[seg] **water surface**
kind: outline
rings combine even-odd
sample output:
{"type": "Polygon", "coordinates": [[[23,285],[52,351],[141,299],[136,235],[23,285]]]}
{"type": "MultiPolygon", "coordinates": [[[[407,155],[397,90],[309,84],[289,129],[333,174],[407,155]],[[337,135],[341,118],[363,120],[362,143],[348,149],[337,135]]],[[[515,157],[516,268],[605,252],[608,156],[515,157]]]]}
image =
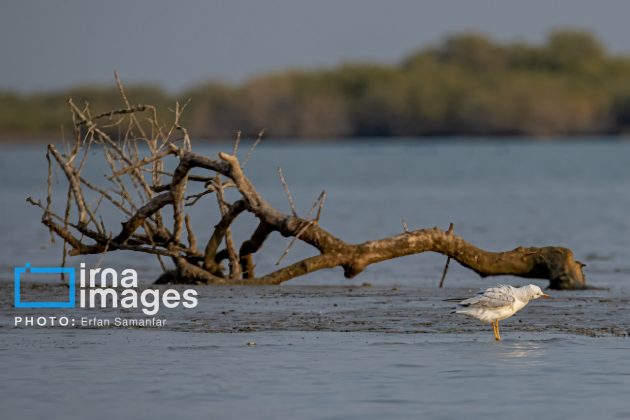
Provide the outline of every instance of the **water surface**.
{"type": "MultiPolygon", "coordinates": [[[[445,228],[454,221],[457,233],[476,245],[492,250],[503,250],[521,246],[561,245],[573,249],[577,258],[588,264],[587,275],[592,284],[610,286],[629,281],[630,268],[630,142],[611,141],[601,137],[590,140],[555,143],[526,142],[507,139],[491,141],[453,141],[419,142],[399,140],[353,142],[345,144],[291,145],[284,143],[262,143],[245,169],[259,191],[278,209],[290,211],[276,168],[282,166],[300,212],[304,215],[323,188],[328,194],[321,222],[322,226],[347,241],[357,242],[401,233],[401,218],[412,228],[439,226],[445,228]]],[[[5,272],[18,262],[28,260],[36,264],[50,264],[59,260],[61,243],[50,246],[48,233],[39,222],[42,212],[24,201],[27,196],[46,199],[46,167],[43,146],[6,146],[0,158],[0,178],[4,181],[0,196],[4,207],[0,227],[4,239],[0,264],[5,272]]],[[[368,268],[355,282],[418,284],[440,276],[444,257],[427,254],[384,263],[368,268]]],[[[103,263],[115,266],[134,264],[150,282],[160,273],[156,259],[117,252],[107,256],[103,263]]],[[[210,195],[191,210],[201,244],[211,233],[206,224],[208,216],[217,218],[215,199],[210,195]]],[[[257,259],[259,275],[275,269],[275,262],[289,242],[274,234],[257,259]]],[[[292,281],[299,284],[349,284],[340,275],[341,270],[332,270],[292,281]]],[[[255,221],[245,216],[235,230],[236,240],[245,240],[255,227],[255,221]]],[[[62,213],[66,192],[61,173],[56,173],[55,206],[62,213]]],[[[95,157],[94,164],[85,169],[85,176],[102,184],[103,162],[95,157]]],[[[231,150],[229,145],[202,144],[194,148],[199,153],[214,155],[221,150],[231,150]]],[[[115,229],[122,220],[118,213],[102,204],[103,217],[115,229]]],[[[297,245],[284,262],[290,262],[314,253],[309,247],[297,245]]],[[[454,265],[449,281],[467,281],[473,274],[454,265]]],[[[190,193],[201,191],[192,183],[190,193]]],[[[91,258],[82,257],[70,262],[77,263],[91,258]]],[[[248,146],[244,143],[241,154],[245,154],[248,146]]]]}
{"type": "MultiPolygon", "coordinates": [[[[277,208],[289,210],[275,167],[281,166],[303,215],[322,189],[329,191],[321,225],[347,241],[362,241],[399,233],[403,217],[411,228],[456,225],[456,232],[472,243],[494,251],[520,246],[562,245],[573,249],[577,259],[586,262],[588,283],[609,289],[584,292],[555,292],[553,301],[536,302],[502,325],[504,341],[495,344],[488,326],[454,316],[443,299],[469,293],[476,288],[498,282],[525,283],[516,278],[483,279],[453,263],[443,290],[436,289],[445,257],[431,254],[407,257],[371,267],[354,280],[345,280],[340,270],[321,271],[276,288],[227,288],[199,287],[200,305],[193,311],[166,311],[167,327],[159,329],[12,328],[12,268],[30,261],[35,265],[54,265],[60,260],[60,243],[49,244],[49,235],[39,223],[41,213],[24,202],[26,196],[46,197],[44,146],[5,146],[0,157],[2,213],[0,227],[3,237],[0,271],[0,402],[3,418],[150,418],[312,418],[341,419],[506,417],[511,418],[630,418],[630,353],[628,305],[630,301],[630,143],[603,139],[546,144],[506,140],[482,142],[427,142],[397,141],[295,146],[271,142],[262,144],[245,170],[259,190],[277,208]],[[358,287],[366,281],[375,287],[358,287]]],[[[136,268],[147,285],[160,274],[155,260],[117,252],[107,256],[102,265],[136,268]]],[[[287,241],[275,236],[256,260],[259,273],[272,270],[287,241]]],[[[208,216],[217,217],[213,199],[193,209],[200,242],[208,238],[208,216]]],[[[235,231],[236,240],[246,239],[256,222],[246,217],[235,231]]],[[[305,246],[296,246],[285,262],[292,262],[313,252],[305,246]]],[[[64,205],[65,187],[59,181],[54,199],[57,208],[64,205]]],[[[229,146],[200,145],[195,151],[211,155],[229,146]]],[[[85,169],[89,178],[102,181],[100,163],[85,169]]],[[[121,221],[117,213],[104,209],[104,218],[113,225],[121,221]]],[[[69,261],[94,263],[92,256],[69,261]]],[[[98,316],[114,316],[116,311],[102,310],[98,316]]]]}

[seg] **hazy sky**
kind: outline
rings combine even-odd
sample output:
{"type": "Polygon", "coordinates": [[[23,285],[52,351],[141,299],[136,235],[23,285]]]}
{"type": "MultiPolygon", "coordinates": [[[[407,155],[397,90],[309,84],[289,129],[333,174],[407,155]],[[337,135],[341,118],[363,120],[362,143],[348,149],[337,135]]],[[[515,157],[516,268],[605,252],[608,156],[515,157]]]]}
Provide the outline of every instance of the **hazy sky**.
{"type": "Polygon", "coordinates": [[[118,69],[126,82],[148,81],[159,84],[171,90],[177,90],[211,78],[223,79],[237,82],[256,74],[289,67],[332,66],[345,61],[360,60],[395,62],[416,48],[438,41],[447,34],[469,30],[481,31],[499,40],[524,39],[540,42],[552,28],[570,26],[588,29],[597,34],[612,51],[630,53],[630,0],[430,0],[257,0],[249,1],[115,0],[97,1],[79,0],[0,0],[0,87],[27,92],[36,90],[61,88],[84,82],[112,83],[112,69],[118,69]]]}

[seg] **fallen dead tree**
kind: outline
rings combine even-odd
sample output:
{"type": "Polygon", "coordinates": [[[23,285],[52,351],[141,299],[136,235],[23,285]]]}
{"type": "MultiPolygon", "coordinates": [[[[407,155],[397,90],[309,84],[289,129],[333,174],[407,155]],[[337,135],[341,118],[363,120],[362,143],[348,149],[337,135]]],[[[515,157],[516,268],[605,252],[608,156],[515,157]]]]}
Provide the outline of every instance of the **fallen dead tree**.
{"type": "Polygon", "coordinates": [[[437,228],[410,230],[404,224],[404,231],[398,235],[356,244],[347,243],[321,227],[319,222],[326,195],[323,191],[306,217],[299,217],[281,170],[280,177],[293,212],[286,214],[271,206],[259,193],[243,170],[260,138],[255,142],[243,161],[238,158],[239,134],[230,153],[220,153],[214,158],[193,153],[187,130],[178,123],[184,107],[175,106],[173,124],[166,125],[158,119],[156,109],[146,105],[131,105],[117,79],[125,108],[93,116],[88,105],[81,107],[68,100],[74,126],[73,140],[62,153],[53,145],[48,145],[48,195],[45,203],[29,198],[29,202],[43,209],[42,223],[64,243],[63,263],[68,255],[100,254],[120,250],[154,254],[165,272],[157,282],[173,282],[215,284],[276,285],[317,270],[342,266],[346,278],[356,277],[369,265],[403,256],[431,251],[445,255],[482,276],[511,275],[522,277],[548,279],[552,289],[572,289],[586,287],[582,264],[574,259],[570,249],[559,247],[520,247],[506,252],[491,252],[480,249],[454,234],[453,229],[443,230],[437,228]],[[260,276],[255,272],[254,257],[269,236],[276,232],[292,240],[279,262],[297,240],[316,248],[318,254],[260,276]],[[212,197],[220,216],[207,243],[199,245],[187,211],[188,207],[207,202],[212,197]],[[82,172],[94,148],[107,162],[110,172],[106,175],[107,185],[98,185],[82,176],[82,172]],[[52,210],[53,165],[60,167],[68,182],[67,201],[63,215],[52,210]],[[245,211],[251,214],[259,221],[250,237],[237,247],[229,229],[245,211]],[[98,208],[104,200],[120,211],[123,219],[122,227],[111,230],[98,215],[98,208]],[[226,189],[238,190],[239,198],[230,202],[226,198],[226,189]],[[167,172],[165,162],[169,157],[176,160],[175,171],[167,172]],[[190,184],[203,187],[201,192],[188,194],[190,184]],[[86,190],[99,198],[92,204],[86,198],[86,190]],[[122,133],[116,139],[111,133],[115,127],[122,133]],[[175,269],[169,269],[164,259],[171,260],[175,269]],[[201,169],[206,175],[197,175],[201,169]]]}

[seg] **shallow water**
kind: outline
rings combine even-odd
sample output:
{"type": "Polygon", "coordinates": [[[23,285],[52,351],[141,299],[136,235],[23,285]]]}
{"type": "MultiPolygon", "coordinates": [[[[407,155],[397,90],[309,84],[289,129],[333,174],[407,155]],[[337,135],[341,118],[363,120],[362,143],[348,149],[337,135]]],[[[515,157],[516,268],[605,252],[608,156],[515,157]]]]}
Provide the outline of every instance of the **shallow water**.
{"type": "MultiPolygon", "coordinates": [[[[280,210],[290,211],[275,168],[282,166],[300,212],[304,215],[323,188],[328,194],[321,222],[322,226],[344,239],[353,242],[379,238],[401,232],[401,218],[412,228],[438,226],[445,228],[453,221],[457,233],[476,245],[492,250],[510,249],[522,245],[562,245],[574,250],[577,258],[588,264],[587,275],[593,285],[612,286],[630,280],[630,142],[599,140],[543,144],[510,140],[461,142],[366,141],[362,143],[286,146],[278,143],[262,143],[246,167],[246,172],[263,195],[280,210]]],[[[49,245],[49,234],[39,222],[42,212],[23,201],[28,195],[45,200],[46,188],[45,148],[41,146],[5,146],[0,158],[0,177],[4,183],[0,195],[3,205],[0,229],[4,238],[0,260],[2,276],[13,267],[26,261],[41,265],[58,263],[62,244],[49,245]]],[[[298,284],[360,284],[365,281],[376,284],[427,284],[439,278],[444,262],[442,255],[424,254],[372,266],[352,282],[342,279],[340,269],[322,272],[292,281],[298,284]]],[[[102,264],[117,267],[133,265],[147,282],[154,280],[160,269],[154,258],[117,252],[107,256],[102,264]]],[[[274,235],[257,258],[258,274],[274,270],[275,262],[289,241],[274,235]]],[[[208,214],[216,214],[214,199],[193,207],[192,214],[201,244],[211,234],[204,224],[208,214]]],[[[255,226],[255,220],[245,217],[233,232],[237,240],[246,239],[255,226]]],[[[66,195],[61,173],[57,172],[54,205],[62,213],[66,195]]],[[[87,178],[102,183],[103,162],[97,159],[84,171],[87,178]]],[[[471,273],[453,263],[449,276],[449,282],[469,281],[471,273]]],[[[284,262],[289,263],[312,253],[308,246],[296,245],[284,262]]],[[[197,152],[212,155],[231,146],[200,145],[194,148],[197,152]]],[[[121,220],[117,213],[102,205],[104,219],[116,227],[121,220]]],[[[69,261],[77,266],[79,261],[95,262],[99,258],[81,257],[69,261]]],[[[193,184],[191,193],[198,192],[193,184]]]]}
{"type": "Polygon", "coordinates": [[[3,417],[14,418],[72,418],[112,419],[199,418],[243,419],[308,418],[333,419],[434,418],[500,417],[525,419],[537,416],[550,419],[630,417],[627,395],[630,388],[630,340],[525,335],[498,343],[468,335],[345,333],[266,332],[243,334],[201,334],[176,332],[122,331],[115,333],[92,330],[73,331],[52,335],[44,331],[3,340],[0,350],[3,378],[0,384],[3,417]],[[9,355],[18,351],[23,353],[18,359],[9,355]],[[251,341],[257,342],[255,347],[245,345],[251,341]]]}
{"type": "MultiPolygon", "coordinates": [[[[322,189],[329,191],[321,225],[348,241],[362,241],[401,232],[401,217],[413,228],[455,224],[457,233],[473,243],[492,250],[510,249],[520,245],[562,245],[573,249],[577,259],[585,261],[588,283],[609,289],[553,293],[553,300],[536,302],[502,324],[503,342],[494,343],[489,326],[450,314],[451,306],[442,299],[463,296],[482,286],[499,282],[526,283],[516,278],[483,279],[452,263],[444,289],[435,289],[445,260],[439,255],[412,256],[374,266],[349,282],[335,269],[292,281],[288,286],[265,288],[230,288],[198,287],[201,302],[194,311],[165,311],[166,328],[13,328],[13,315],[50,314],[12,309],[12,268],[20,264],[55,265],[59,260],[60,244],[48,245],[49,235],[39,223],[41,214],[23,201],[28,194],[44,199],[46,187],[44,146],[4,147],[0,159],[3,240],[0,266],[0,403],[2,418],[289,418],[368,419],[421,417],[440,418],[496,417],[521,418],[630,418],[630,340],[630,220],[630,143],[597,139],[593,141],[544,144],[509,141],[420,143],[403,141],[291,146],[262,143],[246,170],[262,194],[281,210],[289,211],[275,168],[282,166],[301,212],[305,212],[322,189]],[[303,285],[341,285],[345,287],[312,287],[303,285]],[[375,287],[358,287],[366,281],[375,287]]],[[[136,268],[147,286],[159,273],[156,261],[117,252],[108,256],[101,265],[136,268]]],[[[274,236],[256,262],[259,273],[272,270],[287,241],[274,236]]],[[[76,310],[75,315],[116,317],[116,310],[76,310]]],[[[246,219],[234,236],[245,239],[254,224],[246,219]]],[[[286,263],[309,254],[308,248],[294,247],[286,263]]],[[[93,165],[85,174],[99,180],[100,165],[93,165]]],[[[200,146],[198,152],[213,154],[222,147],[200,146]]],[[[57,187],[56,206],[62,205],[65,192],[57,187]]],[[[199,206],[194,215],[204,217],[210,208],[199,206]]],[[[117,224],[116,213],[105,211],[105,218],[117,224]]],[[[59,295],[64,290],[51,286],[46,292],[59,295]]],[[[71,259],[74,266],[94,258],[71,259]]]]}

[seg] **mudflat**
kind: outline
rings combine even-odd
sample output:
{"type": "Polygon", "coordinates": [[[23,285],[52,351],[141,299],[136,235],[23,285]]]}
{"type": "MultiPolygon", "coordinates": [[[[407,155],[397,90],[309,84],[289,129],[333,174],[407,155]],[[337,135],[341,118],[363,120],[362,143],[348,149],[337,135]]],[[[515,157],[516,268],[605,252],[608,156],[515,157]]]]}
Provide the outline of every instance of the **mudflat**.
{"type": "MultiPolygon", "coordinates": [[[[154,328],[176,331],[213,333],[287,331],[367,332],[415,334],[428,333],[453,334],[481,334],[480,339],[492,339],[491,327],[473,319],[451,313],[455,303],[443,301],[457,297],[466,297],[475,293],[478,287],[448,287],[441,289],[436,287],[384,286],[219,286],[193,286],[198,291],[199,303],[196,308],[161,309],[155,317],[148,317],[138,310],[107,309],[33,310],[12,308],[12,284],[0,282],[0,303],[5,309],[0,315],[0,330],[14,329],[14,316],[70,316],[78,320],[72,328],[81,328],[79,320],[83,318],[110,319],[109,326],[89,325],[84,327],[116,328],[115,319],[163,319],[163,325],[148,325],[154,328]]],[[[556,333],[592,337],[615,336],[624,337],[630,335],[630,290],[624,286],[609,289],[573,291],[551,291],[552,298],[533,302],[514,316],[502,322],[500,326],[506,337],[513,337],[522,332],[551,334],[556,333]]],[[[39,286],[48,288],[44,292],[50,295],[62,295],[67,292],[62,285],[39,286]]],[[[191,286],[149,286],[153,288],[170,288],[183,289],[191,286]]],[[[124,327],[147,327],[143,325],[124,325],[124,327]]]]}

